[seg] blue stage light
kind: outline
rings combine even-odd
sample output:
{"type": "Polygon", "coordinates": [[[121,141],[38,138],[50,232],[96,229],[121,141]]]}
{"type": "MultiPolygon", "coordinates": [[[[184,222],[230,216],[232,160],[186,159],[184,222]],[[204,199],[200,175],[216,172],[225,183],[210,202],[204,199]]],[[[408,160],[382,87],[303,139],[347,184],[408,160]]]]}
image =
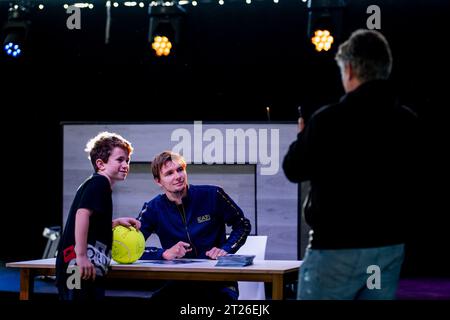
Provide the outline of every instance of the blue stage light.
{"type": "Polygon", "coordinates": [[[4,35],[3,44],[4,51],[8,57],[17,58],[23,55],[24,46],[26,41],[30,23],[29,18],[29,10],[27,4],[29,3],[24,1],[20,1],[16,3],[10,3],[10,7],[8,11],[8,19],[1,33],[4,35]]]}
{"type": "Polygon", "coordinates": [[[18,57],[21,53],[20,45],[10,42],[4,46],[5,51],[7,55],[15,57],[18,57]]]}

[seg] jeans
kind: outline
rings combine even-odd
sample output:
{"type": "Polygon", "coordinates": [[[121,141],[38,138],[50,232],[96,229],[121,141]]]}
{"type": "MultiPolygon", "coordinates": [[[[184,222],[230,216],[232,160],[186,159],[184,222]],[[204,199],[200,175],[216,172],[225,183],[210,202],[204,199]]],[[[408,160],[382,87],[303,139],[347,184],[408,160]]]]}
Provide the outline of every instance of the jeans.
{"type": "Polygon", "coordinates": [[[299,283],[297,299],[304,300],[338,299],[353,300],[386,300],[395,299],[401,267],[404,257],[404,244],[371,248],[330,250],[326,249],[308,249],[299,272],[299,283]]]}

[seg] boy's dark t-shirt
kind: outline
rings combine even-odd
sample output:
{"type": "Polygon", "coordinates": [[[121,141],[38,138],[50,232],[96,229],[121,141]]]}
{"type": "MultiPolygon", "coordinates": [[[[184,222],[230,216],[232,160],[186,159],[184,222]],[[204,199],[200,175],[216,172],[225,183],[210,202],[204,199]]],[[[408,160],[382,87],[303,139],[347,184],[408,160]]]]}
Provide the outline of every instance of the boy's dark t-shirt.
{"type": "Polygon", "coordinates": [[[56,282],[57,286],[65,286],[67,279],[72,273],[67,273],[68,266],[75,265],[76,261],[76,255],[74,250],[75,242],[75,219],[77,210],[81,208],[93,210],[89,220],[88,241],[87,256],[94,265],[96,270],[96,277],[104,276],[107,272],[111,257],[112,235],[112,193],[109,181],[106,177],[95,173],[85,180],[78,189],[70,209],[69,214],[63,234],[59,244],[58,252],[56,260],[56,282]]]}

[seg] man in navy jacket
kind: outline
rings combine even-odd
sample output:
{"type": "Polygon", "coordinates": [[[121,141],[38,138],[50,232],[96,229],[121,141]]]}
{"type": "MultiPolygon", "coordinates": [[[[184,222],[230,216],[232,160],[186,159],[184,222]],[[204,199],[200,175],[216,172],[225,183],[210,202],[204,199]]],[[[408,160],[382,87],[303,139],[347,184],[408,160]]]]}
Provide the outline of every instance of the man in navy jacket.
{"type": "MultiPolygon", "coordinates": [[[[181,155],[169,151],[165,151],[155,157],[151,165],[152,172],[155,182],[163,189],[164,193],[145,203],[138,218],[141,223],[141,229],[146,239],[153,233],[157,234],[163,248],[150,248],[141,259],[161,259],[170,260],[182,258],[216,259],[229,253],[235,253],[245,242],[251,230],[250,222],[239,207],[220,187],[207,185],[189,185],[186,170],[186,163],[181,155]],[[232,228],[230,236],[226,238],[226,224],[232,228]]],[[[167,283],[154,298],[169,299],[176,297],[190,299],[213,300],[213,301],[238,299],[237,282],[202,282],[175,281],[167,283]]]]}

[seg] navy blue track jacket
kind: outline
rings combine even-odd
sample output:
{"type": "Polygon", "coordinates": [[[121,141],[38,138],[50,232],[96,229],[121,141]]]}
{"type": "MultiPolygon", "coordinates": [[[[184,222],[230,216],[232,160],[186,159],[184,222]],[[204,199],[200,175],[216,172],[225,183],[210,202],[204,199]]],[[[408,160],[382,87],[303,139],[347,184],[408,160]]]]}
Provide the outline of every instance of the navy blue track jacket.
{"type": "Polygon", "coordinates": [[[219,187],[207,185],[189,185],[187,195],[182,200],[182,205],[177,206],[174,202],[170,201],[165,194],[159,195],[144,205],[138,219],[141,223],[141,230],[146,239],[153,233],[157,234],[163,248],[151,248],[145,252],[141,259],[162,259],[162,253],[180,241],[190,243],[192,251],[186,253],[185,258],[198,258],[202,259],[209,258],[204,254],[214,247],[220,248],[230,253],[235,253],[245,242],[251,230],[251,224],[237,204],[219,187]],[[231,235],[226,240],[226,233],[225,224],[232,227],[231,235]]]}

